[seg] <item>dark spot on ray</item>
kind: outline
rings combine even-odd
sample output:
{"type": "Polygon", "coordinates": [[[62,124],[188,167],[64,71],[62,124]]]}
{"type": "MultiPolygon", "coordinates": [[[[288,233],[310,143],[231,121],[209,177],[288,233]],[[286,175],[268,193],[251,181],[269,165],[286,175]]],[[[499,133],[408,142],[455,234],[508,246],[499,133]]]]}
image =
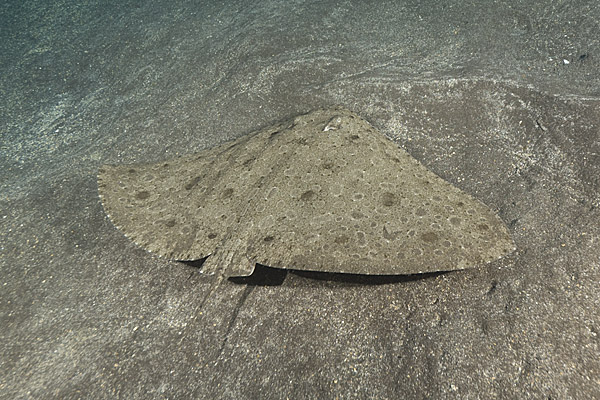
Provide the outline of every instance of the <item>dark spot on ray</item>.
{"type": "Polygon", "coordinates": [[[217,234],[215,233],[210,233],[207,235],[208,239],[213,239],[217,237],[217,234]]]}
{"type": "Polygon", "coordinates": [[[175,219],[171,219],[165,222],[165,226],[169,227],[170,228],[174,227],[177,223],[175,219]]]}
{"type": "Polygon", "coordinates": [[[145,200],[149,198],[150,197],[150,193],[147,191],[141,191],[137,193],[135,197],[139,200],[145,200]]]}
{"type": "Polygon", "coordinates": [[[365,217],[365,215],[357,211],[352,211],[351,216],[355,219],[360,219],[365,217]]]}
{"type": "Polygon", "coordinates": [[[340,235],[335,238],[334,241],[337,244],[344,244],[348,242],[349,241],[349,237],[346,235],[340,235]]]}
{"type": "Polygon", "coordinates": [[[454,217],[450,217],[449,220],[452,225],[459,225],[461,222],[460,218],[453,216],[454,217]]]}
{"type": "Polygon", "coordinates": [[[235,191],[231,188],[228,188],[223,191],[223,198],[231,198],[234,192],[235,191]]]}
{"type": "Polygon", "coordinates": [[[264,243],[265,242],[272,242],[274,239],[274,237],[270,235],[263,238],[264,243]]]}
{"type": "Polygon", "coordinates": [[[415,212],[415,216],[416,215],[420,217],[424,217],[423,216],[427,215],[427,211],[423,207],[419,207],[415,212]]]}
{"type": "Polygon", "coordinates": [[[312,200],[315,196],[316,195],[314,191],[312,190],[307,190],[309,191],[305,191],[300,197],[300,199],[304,201],[308,201],[312,200]]]}
{"type": "Polygon", "coordinates": [[[197,176],[194,178],[185,185],[185,189],[187,190],[191,190],[193,188],[200,182],[201,178],[200,176],[197,176]]]}
{"type": "Polygon", "coordinates": [[[390,192],[384,192],[381,196],[381,204],[386,207],[390,207],[394,205],[395,204],[397,200],[395,194],[390,192]]]}
{"type": "Polygon", "coordinates": [[[432,243],[438,240],[439,238],[439,236],[434,232],[427,232],[423,234],[422,233],[421,238],[422,240],[428,243],[432,243]]]}
{"type": "Polygon", "coordinates": [[[137,172],[136,171],[134,168],[133,168],[131,168],[127,171],[132,174],[137,172]]]}

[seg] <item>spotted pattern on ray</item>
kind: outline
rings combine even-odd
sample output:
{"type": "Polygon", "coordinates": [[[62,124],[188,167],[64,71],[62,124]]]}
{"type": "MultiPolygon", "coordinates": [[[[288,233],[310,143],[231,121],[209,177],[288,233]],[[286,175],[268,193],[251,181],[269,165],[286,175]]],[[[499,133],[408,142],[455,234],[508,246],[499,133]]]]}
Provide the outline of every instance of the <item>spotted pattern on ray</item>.
{"type": "Polygon", "coordinates": [[[106,212],[117,227],[140,246],[163,257],[180,260],[193,260],[209,256],[203,267],[204,272],[235,276],[251,275],[256,263],[279,268],[366,274],[410,274],[461,269],[477,266],[499,258],[514,250],[515,246],[504,223],[485,205],[436,175],[357,115],[344,108],[316,110],[202,152],[159,163],[101,167],[98,179],[99,193],[106,212]]]}

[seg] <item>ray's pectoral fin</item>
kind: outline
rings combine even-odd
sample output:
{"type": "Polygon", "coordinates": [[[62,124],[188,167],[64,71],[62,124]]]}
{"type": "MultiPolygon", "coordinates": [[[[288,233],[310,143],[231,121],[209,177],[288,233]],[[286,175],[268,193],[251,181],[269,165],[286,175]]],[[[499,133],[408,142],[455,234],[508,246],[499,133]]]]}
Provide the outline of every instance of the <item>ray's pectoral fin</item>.
{"type": "Polygon", "coordinates": [[[254,271],[256,263],[246,257],[242,249],[241,240],[236,239],[234,243],[228,242],[223,246],[216,249],[207,259],[202,266],[202,273],[208,275],[222,274],[225,278],[234,277],[239,277],[250,276],[254,271]]]}

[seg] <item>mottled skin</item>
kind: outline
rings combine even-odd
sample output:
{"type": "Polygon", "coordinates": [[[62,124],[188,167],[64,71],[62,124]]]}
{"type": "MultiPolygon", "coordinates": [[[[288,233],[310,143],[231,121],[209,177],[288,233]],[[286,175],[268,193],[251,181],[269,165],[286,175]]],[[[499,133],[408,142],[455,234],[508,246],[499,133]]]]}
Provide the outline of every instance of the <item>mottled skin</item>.
{"type": "Polygon", "coordinates": [[[514,250],[514,244],[503,222],[485,205],[437,176],[371,126],[368,122],[348,110],[335,108],[318,110],[298,117],[286,123],[275,125],[205,151],[160,163],[101,167],[98,180],[99,191],[104,207],[114,224],[139,245],[158,255],[177,260],[193,260],[209,256],[203,267],[205,274],[219,273],[226,277],[251,275],[255,263],[290,269],[369,274],[409,274],[469,268],[494,260],[514,250]]]}

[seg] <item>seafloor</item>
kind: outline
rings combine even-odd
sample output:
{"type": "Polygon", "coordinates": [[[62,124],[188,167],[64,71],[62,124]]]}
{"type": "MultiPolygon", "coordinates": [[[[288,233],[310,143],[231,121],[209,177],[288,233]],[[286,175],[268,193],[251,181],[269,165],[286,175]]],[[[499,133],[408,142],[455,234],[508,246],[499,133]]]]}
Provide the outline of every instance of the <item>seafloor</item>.
{"type": "Polygon", "coordinates": [[[188,398],[275,399],[327,398],[600,399],[600,2],[584,1],[366,1],[89,1],[5,1],[0,8],[0,399],[54,398],[188,398]],[[376,279],[354,276],[302,273],[260,268],[252,278],[226,281],[203,303],[214,283],[197,272],[199,267],[158,259],[135,246],[112,226],[102,209],[96,187],[96,172],[103,163],[151,162],[207,148],[269,124],[322,106],[340,105],[358,113],[437,174],[493,208],[508,226],[518,249],[508,257],[479,268],[444,274],[376,279]]]}

